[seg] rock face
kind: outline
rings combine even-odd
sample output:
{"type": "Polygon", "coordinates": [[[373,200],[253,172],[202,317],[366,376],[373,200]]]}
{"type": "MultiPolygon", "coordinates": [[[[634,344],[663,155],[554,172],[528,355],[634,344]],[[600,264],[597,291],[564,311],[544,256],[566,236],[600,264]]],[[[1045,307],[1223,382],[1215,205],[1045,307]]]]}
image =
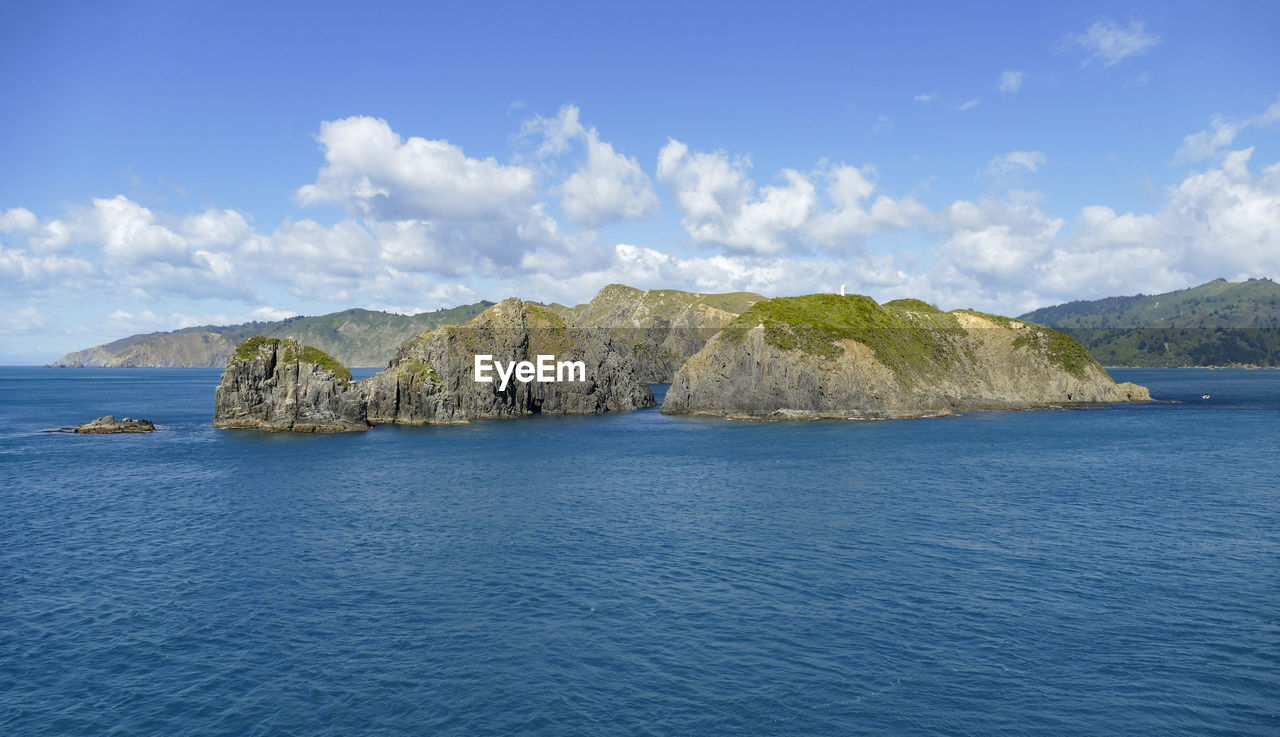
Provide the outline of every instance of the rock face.
{"type": "Polygon", "coordinates": [[[367,429],[366,407],[358,389],[351,381],[351,372],[325,353],[309,346],[303,346],[292,340],[259,336],[243,342],[228,359],[215,398],[214,426],[226,428],[249,428],[273,431],[309,432],[336,432],[367,429]]]}
{"type": "Polygon", "coordinates": [[[608,330],[612,338],[630,348],[641,378],[645,383],[670,383],[675,372],[686,360],[700,350],[713,335],[753,304],[764,299],[761,295],[747,292],[708,294],[671,290],[641,290],[619,284],[612,284],[603,288],[590,302],[571,308],[552,306],[570,321],[582,327],[608,330]]]}
{"type": "Polygon", "coordinates": [[[50,432],[72,432],[82,434],[107,434],[130,433],[145,433],[155,431],[155,426],[151,421],[144,419],[137,419],[126,417],[118,420],[113,416],[107,415],[73,428],[65,428],[50,432]]]}
{"type": "Polygon", "coordinates": [[[638,373],[629,348],[613,341],[606,331],[573,326],[553,309],[511,298],[486,310],[464,326],[447,326],[428,331],[401,346],[387,369],[359,384],[367,404],[369,420],[375,423],[423,424],[464,422],[474,418],[506,418],[538,413],[585,414],[632,410],[655,405],[652,394],[638,373]],[[586,376],[573,375],[574,380],[548,382],[520,381],[513,375],[504,389],[495,371],[493,383],[475,382],[475,355],[488,355],[504,365],[521,361],[535,362],[539,355],[555,356],[555,361],[583,361],[586,376]]]}
{"type": "Polygon", "coordinates": [[[1055,405],[1150,400],[1147,389],[1128,383],[1116,384],[1079,344],[1059,332],[1026,322],[961,309],[946,313],[918,300],[898,300],[882,306],[865,296],[821,294],[759,302],[719,333],[678,371],[661,410],[668,414],[693,413],[742,418],[887,418],[947,414],[964,410],[1013,409],[1055,405]]]}

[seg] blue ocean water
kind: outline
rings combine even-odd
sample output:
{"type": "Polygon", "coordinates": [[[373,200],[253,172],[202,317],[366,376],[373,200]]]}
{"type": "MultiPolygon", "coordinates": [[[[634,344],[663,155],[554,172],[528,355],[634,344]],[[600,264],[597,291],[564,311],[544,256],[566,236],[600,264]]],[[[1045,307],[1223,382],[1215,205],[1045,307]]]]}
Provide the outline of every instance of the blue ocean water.
{"type": "Polygon", "coordinates": [[[1116,370],[1173,403],[880,422],[741,423],[663,416],[655,410],[599,417],[545,417],[436,428],[382,427],[358,434],[293,436],[211,428],[214,370],[76,370],[0,368],[0,735],[421,735],[1280,734],[1280,371],[1116,370]],[[152,435],[88,436],[38,433],[104,414],[143,416],[158,423],[152,435]]]}

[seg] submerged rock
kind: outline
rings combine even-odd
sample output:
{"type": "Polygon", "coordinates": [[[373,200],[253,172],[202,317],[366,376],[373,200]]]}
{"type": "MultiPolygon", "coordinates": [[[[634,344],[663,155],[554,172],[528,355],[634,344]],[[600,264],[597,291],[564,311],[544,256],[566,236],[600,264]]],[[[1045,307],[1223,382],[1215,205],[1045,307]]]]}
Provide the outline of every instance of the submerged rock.
{"type": "Polygon", "coordinates": [[[323,351],[286,339],[259,336],[242,342],[228,360],[215,396],[214,426],[225,428],[248,428],[275,431],[304,432],[336,432],[368,429],[365,404],[349,370],[323,351]]]}
{"type": "Polygon", "coordinates": [[[447,326],[428,331],[401,346],[386,370],[361,382],[360,389],[367,403],[369,420],[375,423],[423,424],[464,422],[476,418],[503,418],[537,414],[589,414],[632,410],[655,405],[652,394],[639,375],[629,347],[611,340],[607,331],[573,326],[551,308],[511,298],[491,307],[463,326],[447,326]],[[504,387],[495,371],[489,383],[476,382],[476,358],[479,354],[505,366],[524,361],[535,363],[540,355],[554,357],[554,362],[582,362],[582,372],[563,372],[553,381],[521,380],[513,374],[504,387]]]}
{"type": "Polygon", "coordinates": [[[1130,383],[1117,384],[1081,346],[1066,335],[1038,325],[967,310],[943,312],[919,300],[898,300],[882,306],[867,296],[821,294],[761,301],[714,337],[676,373],[661,410],[669,414],[692,413],[744,418],[776,419],[913,417],[967,410],[1035,408],[1056,405],[1151,400],[1147,389],[1130,383]]]}

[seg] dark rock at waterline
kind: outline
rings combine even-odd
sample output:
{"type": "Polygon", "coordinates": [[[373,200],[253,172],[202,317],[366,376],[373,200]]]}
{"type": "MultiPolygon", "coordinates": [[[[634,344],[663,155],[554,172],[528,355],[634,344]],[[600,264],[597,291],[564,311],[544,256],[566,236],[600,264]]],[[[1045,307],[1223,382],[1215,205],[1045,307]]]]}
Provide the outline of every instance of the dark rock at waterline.
{"type": "Polygon", "coordinates": [[[76,426],[47,431],[52,432],[91,434],[145,433],[155,431],[155,426],[151,421],[144,419],[137,419],[126,417],[117,420],[114,416],[108,415],[96,419],[90,422],[76,426]]]}

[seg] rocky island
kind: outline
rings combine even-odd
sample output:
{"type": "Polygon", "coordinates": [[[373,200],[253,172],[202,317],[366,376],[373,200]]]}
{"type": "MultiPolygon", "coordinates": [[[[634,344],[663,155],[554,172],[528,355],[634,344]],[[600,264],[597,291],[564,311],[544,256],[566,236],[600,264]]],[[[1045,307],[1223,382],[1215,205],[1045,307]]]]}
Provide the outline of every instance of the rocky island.
{"type": "Polygon", "coordinates": [[[1150,400],[1147,389],[1130,383],[1117,384],[1078,343],[1061,333],[1035,324],[969,310],[944,311],[918,300],[897,300],[881,305],[862,295],[819,294],[759,301],[717,334],[677,372],[661,410],[669,415],[689,413],[753,419],[826,418],[890,418],[948,414],[965,410],[1018,409],[1060,405],[1150,400]]]}
{"type": "Polygon", "coordinates": [[[463,326],[445,326],[425,332],[402,346],[386,370],[361,382],[361,390],[367,402],[369,420],[375,423],[423,424],[461,422],[476,418],[499,418],[538,414],[590,414],[632,410],[655,405],[654,396],[640,377],[628,346],[615,342],[607,331],[576,326],[549,307],[512,298],[493,306],[463,326]],[[477,355],[508,365],[525,361],[534,362],[539,355],[583,362],[584,370],[580,380],[527,381],[477,383],[475,373],[477,355]]]}
{"type": "Polygon", "coordinates": [[[326,353],[310,346],[303,346],[293,340],[258,336],[242,342],[228,360],[215,395],[214,426],[226,428],[250,428],[274,431],[309,432],[339,432],[369,428],[364,400],[349,370],[326,353]]]}
{"type": "Polygon", "coordinates": [[[330,432],[367,429],[373,423],[418,424],[453,424],[480,418],[504,418],[540,414],[590,414],[632,410],[656,405],[651,391],[639,376],[629,346],[613,341],[607,330],[583,328],[570,323],[549,307],[512,298],[492,306],[463,326],[444,326],[424,332],[403,344],[384,371],[355,384],[348,369],[324,352],[289,339],[254,337],[240,344],[228,360],[215,400],[215,426],[298,432],[330,432]],[[515,373],[516,365],[553,362],[578,368],[548,380],[515,373]],[[508,369],[504,380],[477,381],[478,356],[508,369]]]}
{"type": "Polygon", "coordinates": [[[44,431],[54,433],[103,434],[147,433],[155,431],[155,425],[149,420],[126,417],[118,419],[111,415],[107,415],[77,426],[44,431]]]}
{"type": "Polygon", "coordinates": [[[630,349],[641,378],[645,383],[670,383],[675,373],[684,362],[702,348],[710,338],[753,304],[766,298],[750,292],[711,294],[668,289],[641,290],[622,284],[610,284],[601,289],[589,302],[569,308],[558,305],[549,305],[568,320],[582,327],[608,330],[611,337],[630,349]]]}

